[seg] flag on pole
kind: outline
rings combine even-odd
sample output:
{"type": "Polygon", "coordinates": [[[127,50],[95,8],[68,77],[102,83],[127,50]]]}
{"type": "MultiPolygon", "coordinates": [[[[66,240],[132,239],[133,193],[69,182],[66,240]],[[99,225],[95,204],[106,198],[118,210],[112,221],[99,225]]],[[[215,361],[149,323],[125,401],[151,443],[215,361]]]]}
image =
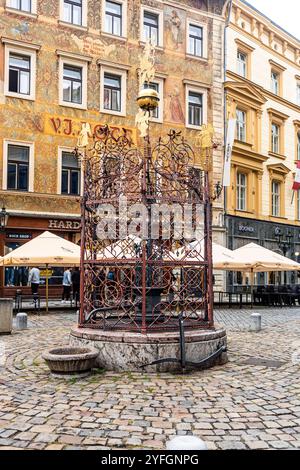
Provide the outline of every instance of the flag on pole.
{"type": "Polygon", "coordinates": [[[297,165],[296,170],[295,177],[293,185],[293,188],[291,188],[295,191],[298,191],[300,188],[300,161],[297,161],[297,165]]]}
{"type": "Polygon", "coordinates": [[[231,117],[228,121],[227,136],[226,135],[225,157],[223,175],[223,186],[226,187],[230,186],[231,165],[232,149],[234,141],[235,136],[236,124],[236,119],[231,117]]]}

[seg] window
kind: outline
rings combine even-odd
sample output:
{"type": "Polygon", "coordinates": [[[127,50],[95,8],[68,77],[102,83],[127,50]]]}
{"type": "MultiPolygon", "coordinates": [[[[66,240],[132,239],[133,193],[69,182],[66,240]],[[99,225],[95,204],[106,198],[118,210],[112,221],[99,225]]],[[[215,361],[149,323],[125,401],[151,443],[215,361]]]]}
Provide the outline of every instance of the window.
{"type": "Polygon", "coordinates": [[[63,20],[68,23],[81,26],[83,24],[82,17],[83,19],[82,4],[82,0],[64,0],[63,3],[63,20]]]}
{"type": "Polygon", "coordinates": [[[272,70],[271,73],[271,90],[274,94],[279,95],[280,91],[280,76],[278,72],[272,70]]]}
{"type": "Polygon", "coordinates": [[[271,138],[271,152],[279,154],[280,152],[280,128],[278,124],[272,123],[271,138]]]}
{"type": "Polygon", "coordinates": [[[20,55],[13,53],[9,53],[9,78],[8,91],[13,93],[26,95],[30,95],[30,68],[31,70],[30,61],[30,56],[20,55]]]}
{"type": "Polygon", "coordinates": [[[192,91],[188,91],[188,124],[194,126],[201,126],[203,123],[203,94],[192,91]]]}
{"type": "Polygon", "coordinates": [[[280,182],[272,180],[272,216],[276,217],[280,216],[280,182]]]}
{"type": "Polygon", "coordinates": [[[247,74],[247,54],[238,50],[237,55],[237,73],[243,77],[246,78],[247,74]]]}
{"type": "Polygon", "coordinates": [[[237,129],[237,140],[241,141],[242,142],[246,142],[246,112],[242,110],[238,109],[236,111],[236,115],[237,123],[236,121],[237,129]]]}
{"type": "Polygon", "coordinates": [[[66,102],[78,104],[82,104],[82,68],[64,64],[63,69],[63,101],[66,102]]]}
{"type": "Polygon", "coordinates": [[[7,189],[10,190],[28,191],[29,185],[29,155],[30,151],[29,147],[17,145],[8,144],[7,151],[7,189]]]}
{"type": "Polygon", "coordinates": [[[296,102],[300,107],[300,83],[297,84],[296,93],[296,102]]]}
{"type": "Polygon", "coordinates": [[[77,157],[71,152],[67,152],[63,151],[61,156],[62,160],[61,179],[61,193],[69,195],[80,195],[80,182],[81,178],[79,162],[77,157]]]}
{"type": "Polygon", "coordinates": [[[26,12],[29,12],[29,14],[32,10],[31,0],[9,0],[8,5],[9,7],[26,12]]]}
{"type": "Polygon", "coordinates": [[[247,210],[247,175],[243,173],[238,172],[237,175],[237,210],[243,211],[247,210]]]}
{"type": "Polygon", "coordinates": [[[110,1],[106,1],[105,10],[105,32],[109,33],[113,35],[122,36],[122,4],[110,1]]]}
{"type": "Polygon", "coordinates": [[[199,57],[203,57],[203,28],[199,26],[193,24],[189,24],[189,28],[188,47],[188,53],[195,56],[199,57]]]}
{"type": "Polygon", "coordinates": [[[119,112],[121,112],[121,77],[117,75],[113,75],[108,73],[104,73],[104,109],[119,112]]]}
{"type": "Polygon", "coordinates": [[[297,160],[300,160],[300,130],[297,134],[297,160]]]}
{"type": "Polygon", "coordinates": [[[155,46],[159,45],[159,16],[158,14],[147,12],[149,11],[144,11],[143,29],[144,31],[144,39],[145,41],[150,40],[155,46]]]}

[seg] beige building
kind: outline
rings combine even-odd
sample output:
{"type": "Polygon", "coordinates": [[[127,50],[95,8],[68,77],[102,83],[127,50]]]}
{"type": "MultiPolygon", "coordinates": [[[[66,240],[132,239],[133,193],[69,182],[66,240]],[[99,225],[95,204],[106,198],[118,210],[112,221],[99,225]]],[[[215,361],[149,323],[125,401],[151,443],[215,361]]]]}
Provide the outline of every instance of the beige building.
{"type": "MultiPolygon", "coordinates": [[[[296,164],[300,157],[300,42],[247,3],[241,0],[233,0],[230,25],[227,31],[227,70],[225,86],[227,117],[237,118],[236,138],[233,149],[231,175],[231,185],[226,192],[226,219],[228,244],[229,248],[236,248],[252,241],[284,254],[294,259],[298,258],[300,250],[300,193],[293,194],[292,188],[296,164]]],[[[279,281],[297,282],[297,273],[279,279],[272,273],[258,275],[256,280],[258,284],[279,281]]],[[[241,276],[228,276],[229,287],[241,283],[241,276]]]]}

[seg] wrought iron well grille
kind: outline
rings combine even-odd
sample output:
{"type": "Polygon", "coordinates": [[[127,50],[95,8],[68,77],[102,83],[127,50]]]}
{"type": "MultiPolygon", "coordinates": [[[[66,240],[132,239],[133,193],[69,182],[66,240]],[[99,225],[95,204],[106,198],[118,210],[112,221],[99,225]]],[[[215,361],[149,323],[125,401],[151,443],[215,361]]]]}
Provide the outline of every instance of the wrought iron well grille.
{"type": "Polygon", "coordinates": [[[196,170],[194,151],[178,132],[172,131],[151,148],[149,137],[145,138],[142,150],[135,146],[124,130],[122,135],[115,136],[114,131],[106,126],[100,129],[93,139],[93,145],[86,149],[82,158],[84,177],[84,195],[82,202],[81,279],[81,295],[80,326],[108,330],[128,330],[145,333],[178,329],[178,315],[183,315],[185,328],[213,328],[211,233],[211,203],[208,171],[196,170]],[[189,217],[189,229],[178,219],[178,214],[189,217]],[[197,237],[189,235],[197,229],[197,237]],[[183,224],[186,232],[182,233],[183,224]],[[153,210],[154,205],[160,209],[153,210]]]}

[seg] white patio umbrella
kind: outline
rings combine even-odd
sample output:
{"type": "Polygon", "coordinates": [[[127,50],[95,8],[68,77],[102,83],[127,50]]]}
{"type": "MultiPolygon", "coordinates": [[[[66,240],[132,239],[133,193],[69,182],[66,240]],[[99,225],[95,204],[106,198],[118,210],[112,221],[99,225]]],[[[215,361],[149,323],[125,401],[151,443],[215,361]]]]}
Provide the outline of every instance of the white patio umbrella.
{"type": "MultiPolygon", "coordinates": [[[[170,258],[175,261],[180,260],[191,261],[195,261],[202,257],[204,258],[204,239],[198,240],[192,242],[185,247],[183,247],[178,250],[170,252],[170,258]]],[[[214,243],[212,243],[213,268],[217,270],[221,270],[229,264],[232,266],[238,264],[235,258],[233,251],[226,248],[221,245],[214,243]]]]}
{"type": "MultiPolygon", "coordinates": [[[[78,266],[80,263],[80,247],[73,243],[46,230],[45,232],[19,247],[1,258],[0,262],[0,266],[40,266],[45,265],[47,272],[48,270],[48,266],[78,266]]],[[[48,276],[46,274],[46,309],[48,312],[48,276]]]]}

